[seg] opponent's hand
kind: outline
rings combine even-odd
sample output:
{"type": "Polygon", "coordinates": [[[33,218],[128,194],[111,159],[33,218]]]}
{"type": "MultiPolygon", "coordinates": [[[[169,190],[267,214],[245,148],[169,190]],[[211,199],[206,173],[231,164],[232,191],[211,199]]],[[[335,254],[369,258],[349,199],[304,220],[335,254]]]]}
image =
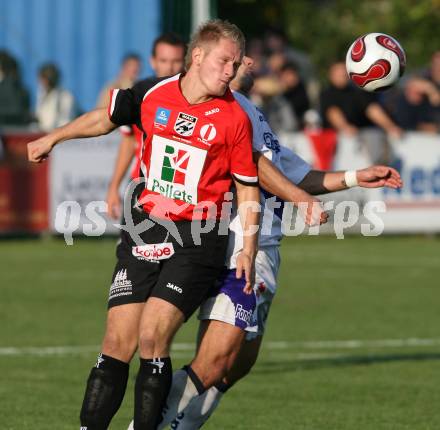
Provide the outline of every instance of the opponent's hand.
{"type": "Polygon", "coordinates": [[[238,255],[236,261],[236,278],[241,279],[244,271],[244,274],[246,282],[245,286],[242,290],[247,294],[252,294],[253,286],[255,282],[255,257],[249,253],[245,252],[246,251],[241,251],[238,255]]]}
{"type": "Polygon", "coordinates": [[[304,220],[306,225],[310,226],[314,226],[323,224],[327,222],[328,218],[328,214],[324,210],[322,202],[314,197],[309,195],[305,199],[297,204],[299,213],[304,220]]]}
{"type": "Polygon", "coordinates": [[[393,168],[385,166],[380,165],[376,165],[363,169],[357,171],[357,180],[360,187],[368,188],[372,188],[387,187],[396,189],[402,187],[403,183],[399,173],[393,168]]]}
{"type": "Polygon", "coordinates": [[[115,219],[120,219],[121,215],[121,199],[119,193],[119,191],[113,187],[109,187],[106,199],[107,205],[107,212],[110,218],[115,219]]]}
{"type": "Polygon", "coordinates": [[[49,154],[53,148],[54,144],[51,139],[50,140],[48,136],[44,136],[40,138],[27,144],[28,158],[29,162],[40,163],[46,159],[47,159],[49,154]]]}

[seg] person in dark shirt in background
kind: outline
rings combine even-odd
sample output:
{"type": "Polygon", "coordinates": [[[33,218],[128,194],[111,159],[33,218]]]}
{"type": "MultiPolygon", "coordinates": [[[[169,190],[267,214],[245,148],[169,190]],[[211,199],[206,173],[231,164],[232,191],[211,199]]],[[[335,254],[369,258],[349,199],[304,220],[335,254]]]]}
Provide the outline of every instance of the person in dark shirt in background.
{"type": "Polygon", "coordinates": [[[349,81],[344,62],[340,61],[332,64],[329,70],[329,77],[330,85],[322,91],[320,99],[324,127],[331,128],[338,132],[351,137],[357,137],[365,147],[369,154],[373,163],[387,162],[389,154],[387,136],[391,138],[401,138],[402,130],[391,118],[377,101],[376,95],[358,89],[349,81]]]}
{"type": "Polygon", "coordinates": [[[21,126],[29,124],[31,119],[30,110],[30,104],[29,93],[23,85],[21,79],[19,66],[16,60],[10,53],[5,50],[0,50],[0,126],[21,126]]]}

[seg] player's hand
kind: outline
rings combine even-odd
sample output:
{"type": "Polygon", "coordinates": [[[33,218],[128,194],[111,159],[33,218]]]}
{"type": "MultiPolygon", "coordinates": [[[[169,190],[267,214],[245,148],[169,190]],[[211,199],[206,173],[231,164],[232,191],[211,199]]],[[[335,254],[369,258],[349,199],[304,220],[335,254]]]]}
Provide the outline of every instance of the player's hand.
{"type": "Polygon", "coordinates": [[[121,200],[118,189],[115,188],[110,186],[108,190],[107,197],[106,196],[107,208],[107,212],[110,218],[115,219],[120,219],[121,215],[121,200]]]}
{"type": "Polygon", "coordinates": [[[46,159],[47,159],[49,154],[53,148],[54,143],[48,136],[44,136],[40,138],[27,144],[28,158],[29,162],[40,163],[46,159]]]}
{"type": "Polygon", "coordinates": [[[241,279],[244,273],[246,283],[243,291],[247,294],[251,294],[253,290],[253,286],[255,282],[255,256],[245,251],[241,251],[237,256],[236,265],[236,278],[241,279]]]}
{"type": "Polygon", "coordinates": [[[310,226],[314,226],[319,225],[326,223],[328,219],[328,215],[325,211],[322,202],[314,197],[307,194],[307,198],[297,204],[299,213],[304,220],[306,225],[310,226]]]}
{"type": "Polygon", "coordinates": [[[374,188],[385,187],[392,188],[396,189],[402,187],[403,183],[400,174],[393,168],[386,166],[380,165],[376,165],[363,169],[357,171],[357,179],[359,187],[370,188],[374,188]]]}

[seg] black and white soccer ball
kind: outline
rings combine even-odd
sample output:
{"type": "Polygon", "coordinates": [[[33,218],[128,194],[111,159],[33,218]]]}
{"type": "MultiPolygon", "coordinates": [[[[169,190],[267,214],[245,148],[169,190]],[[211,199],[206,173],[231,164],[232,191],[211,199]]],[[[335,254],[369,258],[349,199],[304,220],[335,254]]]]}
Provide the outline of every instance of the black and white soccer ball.
{"type": "Polygon", "coordinates": [[[346,60],[346,66],[347,72],[352,82],[362,89],[370,92],[384,90],[394,85],[404,73],[406,62],[406,58],[405,53],[401,45],[391,36],[381,33],[369,33],[358,38],[350,47],[347,53],[346,60]]]}

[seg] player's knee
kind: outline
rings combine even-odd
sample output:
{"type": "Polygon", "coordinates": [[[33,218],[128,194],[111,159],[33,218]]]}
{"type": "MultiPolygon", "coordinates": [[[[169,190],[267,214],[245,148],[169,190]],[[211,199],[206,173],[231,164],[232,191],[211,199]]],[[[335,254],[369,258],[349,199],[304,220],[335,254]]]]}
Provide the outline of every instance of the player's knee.
{"type": "Polygon", "coordinates": [[[145,331],[140,333],[139,340],[139,351],[142,357],[160,357],[168,354],[169,345],[168,344],[165,336],[161,336],[160,332],[154,331],[145,331]]]}
{"type": "Polygon", "coordinates": [[[130,361],[133,355],[136,350],[137,344],[137,339],[129,336],[122,336],[117,333],[107,332],[104,338],[103,345],[102,349],[105,354],[110,356],[127,362],[130,361]]]}

